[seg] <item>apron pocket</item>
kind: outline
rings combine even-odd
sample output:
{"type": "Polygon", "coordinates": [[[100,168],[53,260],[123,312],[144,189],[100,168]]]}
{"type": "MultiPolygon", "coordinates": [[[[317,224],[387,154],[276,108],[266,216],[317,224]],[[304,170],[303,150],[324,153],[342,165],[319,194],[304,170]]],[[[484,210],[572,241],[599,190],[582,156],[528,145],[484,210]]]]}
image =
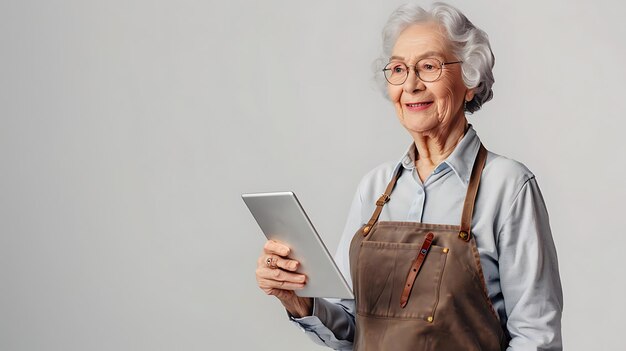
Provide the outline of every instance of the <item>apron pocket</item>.
{"type": "Polygon", "coordinates": [[[363,241],[359,253],[355,293],[358,314],[383,318],[394,318],[421,319],[427,321],[432,321],[439,299],[439,295],[442,277],[447,257],[446,251],[442,246],[432,245],[415,280],[406,308],[401,308],[400,301],[406,279],[412,264],[422,245],[387,242],[363,241]]]}

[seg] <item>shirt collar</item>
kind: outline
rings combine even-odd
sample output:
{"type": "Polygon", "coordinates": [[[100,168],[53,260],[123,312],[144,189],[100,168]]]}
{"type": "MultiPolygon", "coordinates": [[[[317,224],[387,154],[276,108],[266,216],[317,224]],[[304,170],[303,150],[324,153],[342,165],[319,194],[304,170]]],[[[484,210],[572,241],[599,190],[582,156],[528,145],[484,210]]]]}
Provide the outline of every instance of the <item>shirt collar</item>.
{"type": "MultiPolygon", "coordinates": [[[[435,168],[434,173],[436,174],[449,167],[453,170],[461,182],[466,185],[468,184],[474,162],[480,146],[480,140],[471,123],[468,129],[464,136],[447,159],[435,168]]],[[[415,161],[417,158],[417,150],[413,142],[399,162],[398,167],[403,167],[408,170],[415,170],[415,161]]]]}

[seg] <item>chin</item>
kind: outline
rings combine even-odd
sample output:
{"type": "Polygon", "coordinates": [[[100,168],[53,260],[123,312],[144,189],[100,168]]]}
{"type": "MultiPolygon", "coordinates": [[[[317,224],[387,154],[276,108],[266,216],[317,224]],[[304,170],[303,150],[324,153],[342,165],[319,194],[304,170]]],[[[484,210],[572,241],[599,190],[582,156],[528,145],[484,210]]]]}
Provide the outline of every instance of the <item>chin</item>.
{"type": "Polygon", "coordinates": [[[414,113],[408,113],[404,112],[401,122],[406,129],[413,132],[424,132],[436,128],[439,122],[436,118],[431,117],[422,115],[418,115],[414,113]]]}

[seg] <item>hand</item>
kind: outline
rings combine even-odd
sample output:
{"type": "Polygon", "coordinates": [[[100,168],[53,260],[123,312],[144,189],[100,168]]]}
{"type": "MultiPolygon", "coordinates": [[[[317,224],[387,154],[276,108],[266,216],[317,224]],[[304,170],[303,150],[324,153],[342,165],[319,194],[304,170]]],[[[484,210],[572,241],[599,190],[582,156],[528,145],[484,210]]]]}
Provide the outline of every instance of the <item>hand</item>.
{"type": "Polygon", "coordinates": [[[281,302],[292,316],[297,317],[311,316],[313,303],[311,298],[306,298],[297,296],[294,291],[303,288],[306,282],[306,276],[295,272],[298,268],[300,264],[298,261],[287,258],[290,253],[290,249],[285,245],[276,241],[269,240],[265,243],[263,251],[257,262],[256,277],[258,285],[266,294],[276,296],[281,302]]]}

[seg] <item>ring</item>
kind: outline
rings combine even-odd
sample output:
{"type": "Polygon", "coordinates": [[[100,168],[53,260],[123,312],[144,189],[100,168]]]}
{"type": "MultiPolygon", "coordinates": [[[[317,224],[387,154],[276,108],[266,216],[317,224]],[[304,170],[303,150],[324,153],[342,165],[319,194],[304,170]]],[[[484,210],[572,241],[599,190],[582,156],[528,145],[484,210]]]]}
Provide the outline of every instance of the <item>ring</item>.
{"type": "Polygon", "coordinates": [[[266,259],[266,264],[269,268],[273,269],[277,268],[277,267],[274,260],[273,261],[273,256],[272,258],[271,256],[266,259]]]}

